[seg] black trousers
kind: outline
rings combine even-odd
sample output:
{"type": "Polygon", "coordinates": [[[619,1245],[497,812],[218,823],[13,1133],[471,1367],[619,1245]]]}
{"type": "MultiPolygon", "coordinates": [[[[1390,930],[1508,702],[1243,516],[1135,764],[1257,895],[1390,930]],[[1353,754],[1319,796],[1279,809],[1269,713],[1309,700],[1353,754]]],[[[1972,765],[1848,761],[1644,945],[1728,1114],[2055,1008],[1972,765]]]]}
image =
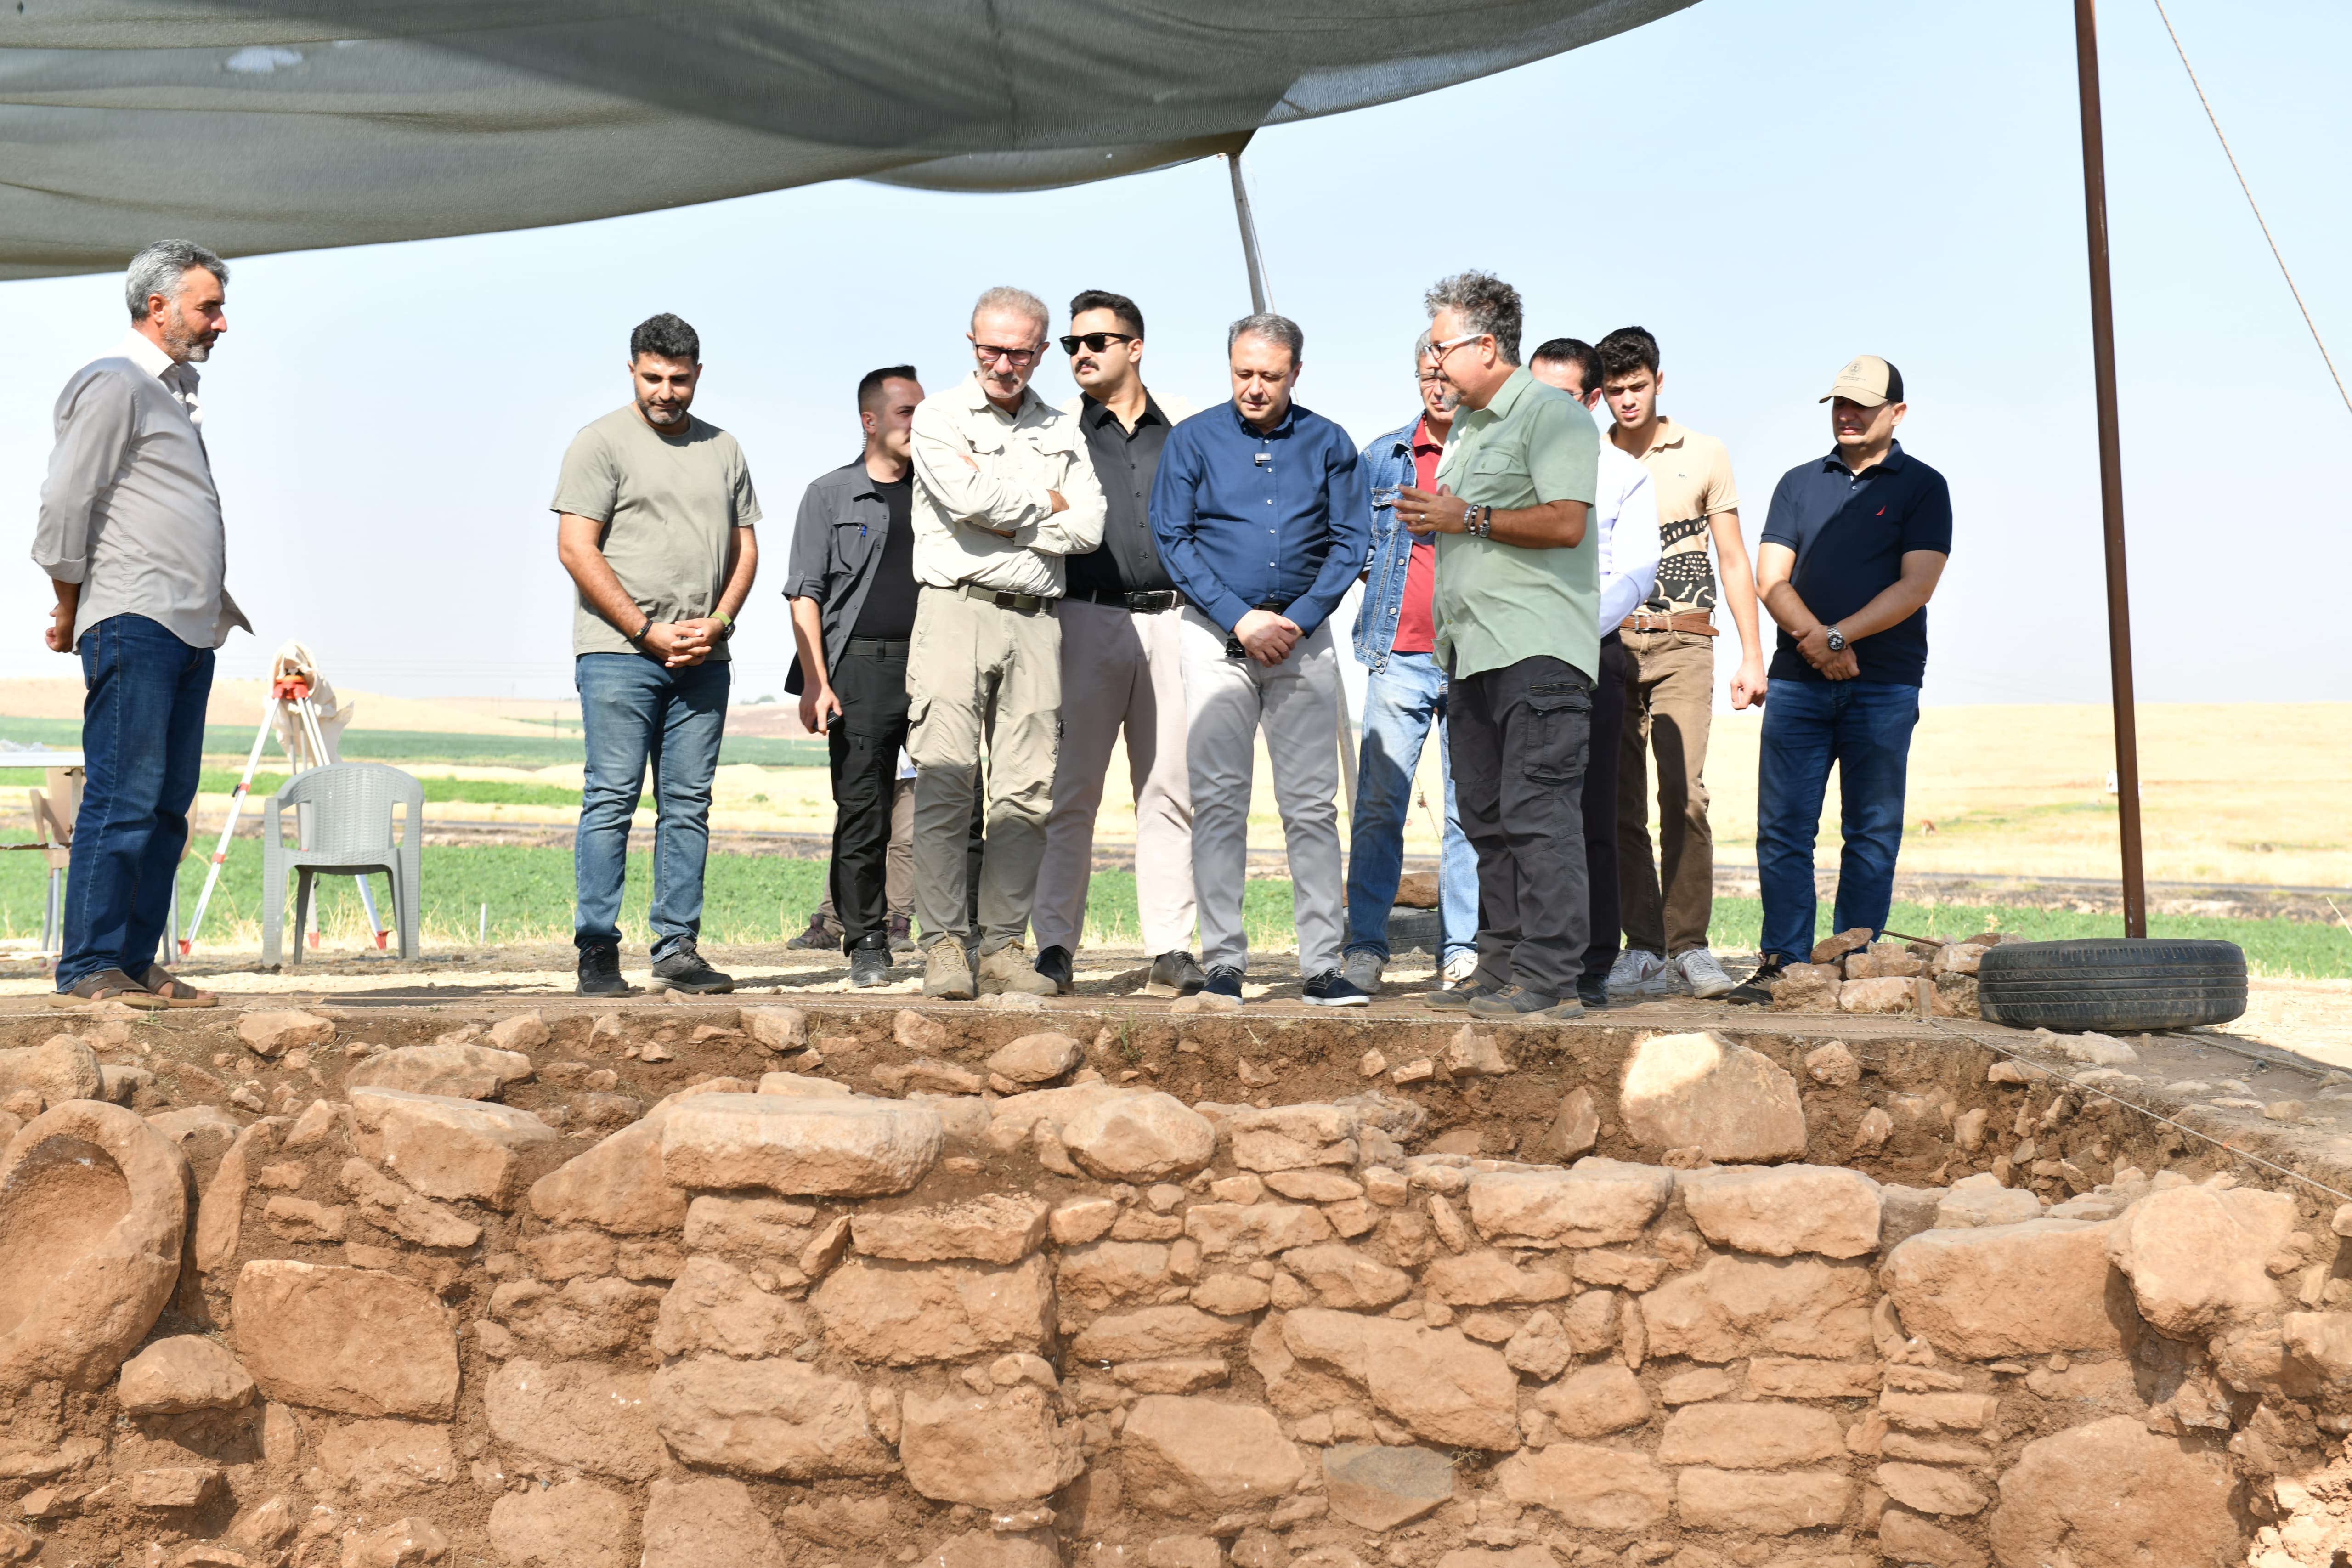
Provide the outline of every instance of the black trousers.
{"type": "MultiPolygon", "coordinates": [[[[830,767],[836,815],[830,879],[835,909],[841,921],[845,952],[866,944],[887,946],[887,862],[899,756],[908,733],[909,701],[907,689],[908,640],[851,637],[832,674],[832,685],[844,711],[828,734],[830,767]]],[[[968,883],[976,898],[984,814],[974,811],[970,842],[968,883]]]]}
{"type": "Polygon", "coordinates": [[[1589,676],[1554,657],[1534,656],[1509,666],[1452,680],[1449,690],[1449,742],[1457,806],[1465,832],[1477,858],[1479,875],[1478,981],[1490,986],[1510,982],[1553,1001],[1574,997],[1591,933],[1581,796],[1591,738],[1592,692],[1589,676]]]}
{"type": "Polygon", "coordinates": [[[1600,677],[1593,689],[1590,752],[1581,800],[1587,874],[1590,887],[1590,939],[1584,953],[1582,974],[1588,985],[1604,982],[1622,948],[1619,879],[1616,835],[1619,752],[1625,704],[1627,658],[1620,634],[1612,629],[1601,642],[1600,677]]]}

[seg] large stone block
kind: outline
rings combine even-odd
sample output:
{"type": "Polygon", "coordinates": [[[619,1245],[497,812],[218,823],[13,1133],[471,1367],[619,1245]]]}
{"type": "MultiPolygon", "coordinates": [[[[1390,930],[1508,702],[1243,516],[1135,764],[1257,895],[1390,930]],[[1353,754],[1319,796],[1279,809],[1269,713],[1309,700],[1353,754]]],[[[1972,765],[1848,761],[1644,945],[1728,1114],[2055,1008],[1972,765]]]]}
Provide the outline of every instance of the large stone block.
{"type": "Polygon", "coordinates": [[[1305,1467],[1295,1445],[1286,1436],[1273,1414],[1262,1406],[1175,1395],[1149,1395],[1135,1403],[1121,1431],[1120,1447],[1125,1494],[1131,1503],[1163,1513],[1211,1515],[1284,1497],[1305,1477],[1305,1467]]]}
{"type": "Polygon", "coordinates": [[[242,1360],[267,1398],[358,1415],[401,1415],[446,1420],[454,1415],[459,1376],[454,1326],[433,1294],[408,1278],[381,1271],[272,1259],[247,1262],[237,1278],[232,1312],[242,1360]]]}
{"type": "Polygon", "coordinates": [[[1990,1522],[1992,1549],[2003,1568],[2035,1568],[2043,1563],[2071,1563],[2076,1568],[2134,1568],[2160,1563],[2171,1568],[2215,1568],[2243,1561],[2244,1544],[2231,1506],[2235,1481],[2226,1455],[2197,1443],[2151,1432],[2135,1416],[2115,1416],[2030,1442],[1999,1481],[2000,1502],[1990,1522]]]}
{"type": "Polygon", "coordinates": [[[1746,1531],[1764,1535],[1783,1535],[1843,1522],[1855,1497],[1853,1479],[1842,1471],[1800,1470],[1768,1473],[1694,1466],[1676,1472],[1676,1510],[1681,1521],[1686,1528],[1746,1531]]]}
{"type": "Polygon", "coordinates": [[[641,1527],[644,1546],[639,1568],[784,1568],[794,1560],[775,1538],[773,1528],[748,1488],[740,1481],[720,1478],[698,1478],[683,1480],[656,1479],[651,1486],[641,1527]]]}
{"type": "Polygon", "coordinates": [[[250,1403],[257,1385],[229,1350],[201,1335],[184,1334],[155,1341],[122,1366],[117,1396],[124,1410],[134,1415],[157,1415],[239,1408],[250,1403]]]}
{"type": "Polygon", "coordinates": [[[860,1253],[907,1261],[933,1261],[967,1258],[1009,1265],[1036,1250],[1046,1234],[1050,1205],[1034,1195],[992,1193],[946,1204],[887,1212],[863,1209],[852,1215],[852,1236],[860,1253]]]}
{"type": "Polygon", "coordinates": [[[1843,1259],[1875,1251],[1882,1227],[1879,1186],[1859,1172],[1843,1168],[1792,1164],[1775,1167],[1729,1166],[1685,1173],[1677,1181],[1685,1209],[1709,1240],[1741,1251],[1780,1257],[1807,1252],[1843,1259]]]}
{"type": "Polygon", "coordinates": [[[2128,1283],[2108,1263],[2106,1240],[2112,1225],[2049,1219],[1978,1229],[1926,1231],[1898,1245],[1882,1264],[1881,1283],[1894,1301],[1906,1332],[1925,1338],[1939,1351],[1966,1359],[2121,1349],[2132,1312],[2128,1283]]]}
{"type": "Polygon", "coordinates": [[[910,1264],[854,1257],[842,1260],[810,1298],[832,1345],[856,1361],[899,1365],[959,1360],[985,1352],[1039,1351],[1045,1346],[1056,1321],[1051,1275],[1045,1257],[1034,1255],[1011,1267],[960,1263],[910,1264]]]}
{"type": "Polygon", "coordinates": [[[1521,1267],[1502,1252],[1484,1248],[1434,1258],[1423,1269],[1422,1281],[1432,1297],[1454,1307],[1555,1301],[1570,1295],[1575,1289],[1575,1274],[1564,1259],[1537,1258],[1521,1267]]]}
{"type": "Polygon", "coordinates": [[[1774,1469],[1838,1458],[1845,1452],[1843,1425],[1832,1412],[1809,1405],[1774,1401],[1690,1404],[1678,1408],[1668,1419],[1655,1457],[1663,1465],[1706,1465],[1729,1469],[1774,1469]]]}
{"type": "Polygon", "coordinates": [[[1803,1257],[1780,1259],[1717,1257],[1696,1270],[1674,1278],[1641,1298],[1648,1354],[1719,1363],[1759,1352],[1842,1360],[1868,1352],[1871,1346],[1870,1303],[1873,1294],[1869,1270],[1863,1266],[1803,1257]]]}
{"type": "Polygon", "coordinates": [[[1071,1342],[1068,1353],[1074,1362],[1086,1364],[1148,1361],[1218,1352],[1245,1338],[1251,1327],[1245,1319],[1215,1316],[1191,1305],[1181,1303],[1149,1307],[1097,1317],[1071,1342]]]}
{"type": "Polygon", "coordinates": [[[918,1101],[710,1094],[679,1103],[662,1126],[662,1158],[665,1179],[676,1187],[719,1189],[761,1188],[789,1195],[876,1195],[906,1191],[922,1179],[940,1155],[945,1135],[938,1112],[918,1101]]]}
{"type": "Polygon", "coordinates": [[[397,1048],[367,1058],[350,1070],[345,1079],[346,1091],[364,1087],[403,1089],[422,1094],[471,1100],[494,1100],[509,1084],[530,1079],[534,1070],[530,1058],[522,1053],[469,1045],[434,1045],[397,1048]]]}
{"type": "Polygon", "coordinates": [[[910,1391],[903,1400],[898,1449],[908,1485],[927,1498],[999,1510],[1050,1497],[1082,1473],[1086,1463],[1074,1436],[1056,1421],[1043,1389],[1024,1384],[982,1398],[953,1392],[933,1398],[910,1391]]]}
{"type": "Polygon", "coordinates": [[[1631,1371],[1618,1362],[1604,1362],[1579,1368],[1538,1391],[1533,1403],[1549,1418],[1561,1435],[1572,1438],[1594,1438],[1644,1424],[1653,1414],[1650,1400],[1631,1371]]]}
{"type": "Polygon", "coordinates": [[[239,1016],[236,1031],[240,1042],[258,1055],[274,1059],[292,1048],[325,1045],[333,1041],[336,1031],[332,1020],[300,1010],[247,1011],[239,1016]]]}
{"type": "Polygon", "coordinates": [[[651,1397],[657,1429],[677,1457],[688,1464],[802,1480],[887,1473],[895,1461],[872,1428],[863,1387],[793,1360],[738,1361],[701,1356],[666,1366],[652,1376],[651,1397]]]}
{"type": "Polygon", "coordinates": [[[1032,1085],[1048,1082],[1073,1069],[1084,1058],[1080,1043],[1066,1035],[1048,1031],[1019,1037],[992,1054],[985,1064],[990,1071],[1021,1084],[1032,1085]]]}
{"type": "Polygon", "coordinates": [[[1192,1174],[1209,1163],[1216,1144],[1215,1130],[1209,1121],[1170,1095],[1157,1091],[1120,1095],[1081,1110],[1061,1123],[1061,1139],[1071,1157],[1092,1174],[1109,1180],[1152,1181],[1192,1174]]]}
{"type": "Polygon", "coordinates": [[[1521,1450],[1496,1468],[1496,1482],[1511,1502],[1545,1508],[1575,1528],[1628,1533],[1652,1529],[1664,1521],[1675,1497],[1674,1479],[1645,1454],[1577,1443],[1557,1443],[1538,1450],[1521,1450]]]}
{"type": "Polygon", "coordinates": [[[532,1211],[551,1225],[588,1224],[621,1235],[648,1235],[679,1228],[686,1220],[689,1194],[668,1184],[664,1175],[661,1144],[662,1126],[677,1102],[666,1102],[534,1183],[529,1193],[532,1211]]]}
{"type": "Polygon", "coordinates": [[[546,1363],[517,1357],[503,1363],[489,1377],[484,1403],[491,1434],[511,1453],[510,1462],[526,1463],[533,1458],[559,1468],[579,1469],[627,1481],[643,1481],[659,1473],[666,1464],[650,1400],[650,1374],[588,1362],[546,1363]]]}
{"type": "Polygon", "coordinates": [[[512,1206],[519,1194],[532,1151],[559,1142],[559,1133],[529,1111],[468,1100],[379,1089],[353,1090],[351,1103],[364,1126],[372,1121],[383,1136],[383,1163],[418,1192],[435,1199],[473,1199],[504,1210],[512,1206]]]}
{"type": "Polygon", "coordinates": [[[653,1342],[656,1351],[668,1357],[706,1350],[738,1358],[752,1358],[787,1354],[809,1337],[814,1329],[805,1305],[762,1289],[750,1274],[716,1257],[694,1255],[662,1300],[653,1342]]]}
{"type": "Polygon", "coordinates": [[[1420,1446],[1389,1447],[1359,1443],[1325,1448],[1320,1458],[1331,1515],[1343,1522],[1373,1531],[1391,1530],[1435,1510],[1454,1496],[1454,1466],[1445,1455],[1420,1446]]]}
{"type": "Polygon", "coordinates": [[[315,1444],[319,1470],[343,1500],[372,1504],[453,1482],[461,1469],[450,1443],[451,1429],[447,1425],[394,1419],[360,1419],[328,1427],[315,1444]]]}
{"type": "Polygon", "coordinates": [[[86,1099],[67,1101],[27,1122],[0,1152],[0,1396],[47,1381],[91,1389],[106,1383],[152,1327],[179,1278],[187,1223],[188,1164],[173,1142],[129,1110],[86,1099]]]}
{"type": "Polygon", "coordinates": [[[2252,1188],[2223,1190],[2192,1185],[2153,1193],[2131,1205],[2107,1229],[2106,1256],[2129,1280],[2140,1314],[2162,1333],[2176,1338],[2198,1338],[2277,1311],[2284,1303],[2284,1294],[2263,1267],[2295,1228],[2295,1203],[2291,1195],[2252,1188]]]}
{"type": "MultiPolygon", "coordinates": [[[[1097,1310],[1120,1301],[1156,1295],[1170,1284],[1171,1248],[1166,1243],[1151,1242],[1100,1241],[1065,1247],[1059,1255],[1055,1277],[1055,1289],[1062,1303],[1097,1310]]],[[[1256,1305],[1265,1305],[1262,1295],[1256,1305]]]]}
{"type": "Polygon", "coordinates": [[[1234,1112],[1230,1122],[1234,1163],[1245,1171],[1274,1172],[1354,1163],[1357,1137],[1363,1124],[1363,1115],[1357,1108],[1321,1103],[1304,1103],[1264,1108],[1243,1108],[1234,1112]]]}
{"type": "Polygon", "coordinates": [[[1184,1215],[1184,1234],[1199,1244],[1203,1254],[1213,1258],[1254,1258],[1328,1240],[1335,1233],[1322,1210],[1311,1205],[1263,1202],[1249,1205],[1203,1204],[1191,1205],[1184,1215]]]}
{"type": "Polygon", "coordinates": [[[1990,1499],[1973,1483],[1965,1471],[1940,1465],[1891,1461],[1878,1466],[1875,1481],[1892,1501],[1919,1512],[1951,1517],[1967,1517],[1979,1512],[1990,1499]]]}
{"type": "Polygon", "coordinates": [[[1290,1312],[1283,1321],[1283,1343],[1293,1357],[1327,1366],[1366,1389],[1377,1405],[1413,1435],[1436,1443],[1497,1450],[1516,1447],[1520,1441],[1516,1415],[1517,1380],[1500,1352],[1470,1341],[1456,1329],[1434,1330],[1386,1318],[1370,1318],[1318,1308],[1290,1312]]]}
{"type": "Polygon", "coordinates": [[[488,1521],[490,1546],[506,1568],[625,1568],[625,1545],[632,1511],[625,1498],[594,1482],[577,1480],[502,1495],[493,1503],[488,1521]]]}
{"type": "Polygon", "coordinates": [[[75,1100],[97,1100],[102,1097],[103,1075],[96,1054],[87,1043],[75,1036],[60,1034],[37,1046],[0,1050],[0,1099],[24,1089],[37,1095],[46,1107],[75,1100]]]}
{"type": "Polygon", "coordinates": [[[1766,1057],[1710,1033],[1652,1036],[1635,1046],[1620,1093],[1620,1116],[1628,1135],[1643,1146],[1662,1149],[1699,1147],[1710,1160],[1724,1163],[1767,1163],[1802,1157],[1807,1141],[1804,1115],[1794,1078],[1766,1057]]]}
{"type": "Polygon", "coordinates": [[[1404,1299],[1413,1289],[1414,1279],[1404,1271],[1374,1259],[1357,1248],[1342,1243],[1331,1242],[1290,1250],[1283,1255],[1282,1263],[1315,1293],[1319,1305],[1334,1309],[1361,1310],[1384,1308],[1404,1299]]]}
{"type": "Polygon", "coordinates": [[[1470,1179],[1466,1197],[1472,1221],[1483,1237],[1502,1247],[1586,1247],[1635,1240],[1673,1194],[1673,1173],[1661,1168],[1588,1156],[1569,1171],[1478,1173],[1470,1179]]]}

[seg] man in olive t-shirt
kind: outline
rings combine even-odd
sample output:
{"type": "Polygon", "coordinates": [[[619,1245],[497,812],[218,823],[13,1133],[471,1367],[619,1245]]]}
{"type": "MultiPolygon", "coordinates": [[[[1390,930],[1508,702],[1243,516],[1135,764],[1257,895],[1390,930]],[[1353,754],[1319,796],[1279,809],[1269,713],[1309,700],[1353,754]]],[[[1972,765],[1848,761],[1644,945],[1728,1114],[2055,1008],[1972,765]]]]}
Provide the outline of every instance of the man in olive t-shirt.
{"type": "Polygon", "coordinates": [[[663,312],[636,326],[630,338],[633,403],[584,426],[565,453],[551,509],[559,514],[559,557],[577,587],[573,639],[585,744],[584,795],[575,846],[579,993],[591,995],[625,993],[619,963],[619,921],[630,827],[649,760],[657,800],[651,909],[653,988],[701,992],[730,991],[733,983],[698,954],[709,813],[730,687],[728,637],[752,585],[758,559],[753,527],[761,513],[745,462],[734,437],[688,413],[701,367],[698,334],[677,316],[663,312]]]}

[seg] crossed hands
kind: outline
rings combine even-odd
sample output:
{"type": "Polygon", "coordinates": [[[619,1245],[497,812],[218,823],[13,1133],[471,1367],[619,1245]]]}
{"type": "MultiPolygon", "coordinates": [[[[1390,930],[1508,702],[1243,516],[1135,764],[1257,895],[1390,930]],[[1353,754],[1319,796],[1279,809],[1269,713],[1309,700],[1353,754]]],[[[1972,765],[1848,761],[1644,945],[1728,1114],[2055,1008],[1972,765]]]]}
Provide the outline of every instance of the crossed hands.
{"type": "Polygon", "coordinates": [[[725,626],[714,617],[703,617],[670,623],[656,622],[645,635],[642,645],[649,652],[661,658],[666,668],[673,668],[702,665],[715,648],[725,626]]]}
{"type": "Polygon", "coordinates": [[[1234,634],[1252,659],[1269,668],[1284,661],[1302,634],[1296,623],[1275,612],[1253,609],[1245,614],[1234,626],[1234,634]]]}
{"type": "Polygon", "coordinates": [[[1841,652],[1832,653],[1827,645],[1827,626],[1818,624],[1797,639],[1798,652],[1827,679],[1834,681],[1854,679],[1859,673],[1857,655],[1850,644],[1841,652]]]}

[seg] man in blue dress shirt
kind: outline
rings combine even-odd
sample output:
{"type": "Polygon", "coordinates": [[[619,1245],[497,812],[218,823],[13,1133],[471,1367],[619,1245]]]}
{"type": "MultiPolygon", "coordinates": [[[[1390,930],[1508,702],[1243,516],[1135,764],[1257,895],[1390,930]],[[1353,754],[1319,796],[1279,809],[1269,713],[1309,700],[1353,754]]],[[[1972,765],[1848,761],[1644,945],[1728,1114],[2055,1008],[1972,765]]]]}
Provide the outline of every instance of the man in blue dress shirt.
{"type": "Polygon", "coordinates": [[[1242,914],[1255,736],[1263,730],[1286,835],[1305,1000],[1322,1005],[1365,1005],[1370,997],[1340,974],[1342,880],[1338,820],[1339,667],[1328,621],[1363,565],[1369,541],[1369,497],[1359,451],[1339,426],[1292,402],[1303,355],[1303,331],[1286,317],[1259,312],[1235,322],[1228,332],[1234,401],[1181,422],[1167,437],[1150,500],[1150,519],[1165,568],[1187,598],[1179,648],[1189,723],[1188,763],[1193,809],[1193,864],[1207,994],[1239,1003],[1249,955],[1242,914]]]}

